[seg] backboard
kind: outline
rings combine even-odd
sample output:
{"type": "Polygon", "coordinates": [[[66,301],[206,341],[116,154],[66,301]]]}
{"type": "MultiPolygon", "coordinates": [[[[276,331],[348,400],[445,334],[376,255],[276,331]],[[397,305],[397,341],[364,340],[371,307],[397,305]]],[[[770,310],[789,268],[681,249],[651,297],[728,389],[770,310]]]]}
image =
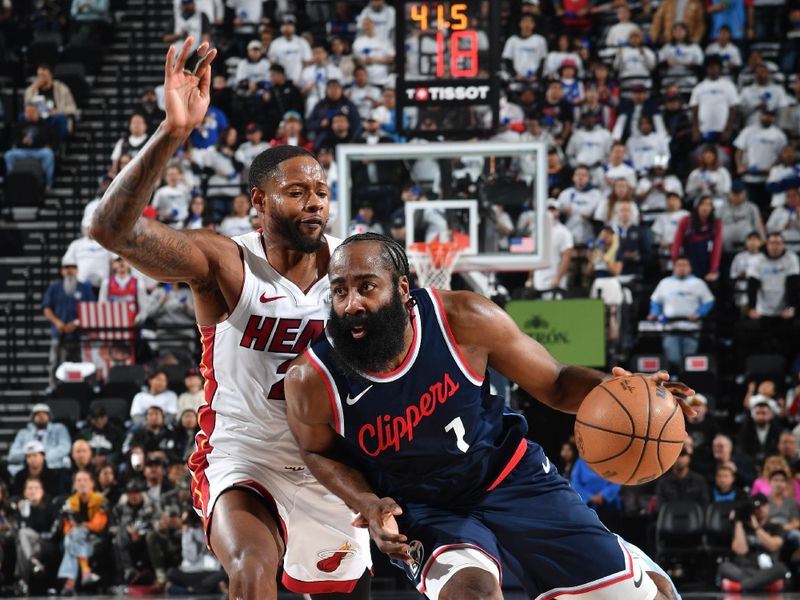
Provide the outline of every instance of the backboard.
{"type": "MultiPolygon", "coordinates": [[[[356,202],[365,202],[374,206],[379,219],[388,220],[389,214],[404,214],[406,224],[415,224],[415,212],[423,209],[437,213],[447,222],[449,231],[469,236],[469,248],[459,257],[455,271],[528,271],[547,266],[550,260],[549,243],[550,228],[545,226],[547,192],[546,145],[535,142],[413,142],[403,144],[341,144],[336,149],[338,176],[338,209],[336,221],[331,224],[331,233],[343,238],[348,236],[356,202]],[[386,167],[391,164],[402,174],[402,182],[383,185],[363,184],[371,165],[386,167]],[[427,201],[402,201],[401,196],[414,196],[427,201]],[[465,217],[448,218],[460,211],[465,217]]],[[[417,240],[407,226],[402,238],[409,244],[417,240]]]]}

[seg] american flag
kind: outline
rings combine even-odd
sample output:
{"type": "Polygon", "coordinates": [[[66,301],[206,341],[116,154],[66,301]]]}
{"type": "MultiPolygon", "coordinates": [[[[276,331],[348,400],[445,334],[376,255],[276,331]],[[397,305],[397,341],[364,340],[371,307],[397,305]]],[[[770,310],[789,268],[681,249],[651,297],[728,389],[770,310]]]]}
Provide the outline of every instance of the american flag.
{"type": "Polygon", "coordinates": [[[509,239],[509,251],[512,253],[533,253],[535,249],[534,239],[528,235],[523,237],[513,237],[509,239]]]}
{"type": "Polygon", "coordinates": [[[134,302],[80,302],[78,306],[78,315],[81,328],[89,331],[91,339],[108,340],[132,340],[134,336],[133,326],[136,313],[136,306],[134,302]],[[111,331],[103,331],[104,328],[120,329],[111,331]]]}

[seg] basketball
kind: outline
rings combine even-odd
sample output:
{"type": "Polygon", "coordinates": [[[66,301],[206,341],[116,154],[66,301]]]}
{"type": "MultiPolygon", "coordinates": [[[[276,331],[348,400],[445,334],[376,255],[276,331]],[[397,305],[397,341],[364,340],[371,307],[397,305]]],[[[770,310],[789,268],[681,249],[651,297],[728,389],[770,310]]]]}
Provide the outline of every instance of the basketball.
{"type": "Polygon", "coordinates": [[[629,485],[643,484],[659,477],[673,465],[679,456],[686,435],[684,418],[681,408],[669,390],[639,375],[619,377],[602,382],[586,396],[576,416],[575,439],[580,454],[589,467],[600,476],[614,483],[629,485]]]}

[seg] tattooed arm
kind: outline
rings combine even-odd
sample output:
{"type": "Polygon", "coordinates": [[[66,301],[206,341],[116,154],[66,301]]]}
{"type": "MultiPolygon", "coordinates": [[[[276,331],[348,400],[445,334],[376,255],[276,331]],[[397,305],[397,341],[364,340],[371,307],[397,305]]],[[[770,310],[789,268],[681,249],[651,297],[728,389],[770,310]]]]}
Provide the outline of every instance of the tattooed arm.
{"type": "MultiPolygon", "coordinates": [[[[122,256],[147,275],[162,281],[187,281],[195,287],[210,283],[215,275],[217,255],[221,245],[234,245],[228,239],[206,231],[182,232],[141,216],[160,180],[165,166],[193,129],[205,116],[209,104],[210,66],[217,52],[204,43],[197,50],[200,60],[194,74],[184,70],[193,39],[187,38],[176,61],[176,48],[171,46],[167,54],[165,69],[165,88],[166,118],[145,146],[121,173],[117,175],[104,196],[95,214],[90,230],[90,235],[109,250],[122,256]]],[[[232,255],[239,259],[235,249],[232,255]]]]}

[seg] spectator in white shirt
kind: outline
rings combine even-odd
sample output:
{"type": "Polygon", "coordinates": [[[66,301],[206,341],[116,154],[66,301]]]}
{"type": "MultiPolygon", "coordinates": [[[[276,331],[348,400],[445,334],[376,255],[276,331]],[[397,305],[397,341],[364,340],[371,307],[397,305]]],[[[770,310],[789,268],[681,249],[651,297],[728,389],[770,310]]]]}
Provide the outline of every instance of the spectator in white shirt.
{"type": "Polygon", "coordinates": [[[390,5],[384,0],[369,0],[369,4],[365,7],[357,17],[356,22],[358,28],[362,30],[364,21],[368,19],[374,24],[377,35],[388,42],[394,43],[394,32],[396,15],[395,8],[390,5]]]}
{"type": "MultiPolygon", "coordinates": [[[[696,322],[709,314],[714,305],[714,298],[706,282],[692,274],[691,264],[686,256],[675,259],[672,276],[664,279],[659,283],[652,295],[648,320],[670,321],[675,320],[685,320],[696,322]]],[[[681,368],[685,357],[696,353],[699,346],[699,331],[682,331],[678,333],[664,334],[663,349],[671,368],[681,368]]]]}
{"type": "Polygon", "coordinates": [[[727,142],[731,139],[733,124],[739,100],[739,96],[735,86],[729,79],[721,77],[721,61],[718,55],[711,55],[706,58],[706,78],[693,89],[689,103],[692,110],[693,132],[693,141],[697,143],[704,141],[718,141],[727,142]]]}
{"type": "Polygon", "coordinates": [[[791,187],[800,187],[800,164],[797,163],[796,154],[796,150],[792,144],[787,144],[781,152],[780,161],[770,170],[767,181],[767,190],[772,194],[770,207],[782,206],[785,202],[785,191],[791,187]]]}
{"type": "Polygon", "coordinates": [[[250,167],[254,158],[264,151],[269,147],[269,143],[263,140],[263,131],[260,125],[256,123],[249,123],[245,130],[246,139],[247,141],[241,144],[234,154],[235,159],[242,165],[242,173],[244,177],[248,176],[250,167]]]}
{"type": "Polygon", "coordinates": [[[749,199],[757,204],[762,211],[766,211],[771,199],[766,187],[766,183],[769,171],[778,161],[781,152],[788,141],[785,134],[775,125],[775,114],[772,106],[764,106],[761,111],[758,124],[748,126],[743,129],[734,141],[736,167],[739,174],[747,186],[749,199]]]}
{"type": "Polygon", "coordinates": [[[627,4],[621,4],[616,9],[617,23],[609,28],[605,41],[606,47],[619,47],[627,44],[632,31],[639,28],[636,24],[631,21],[631,11],[627,4]]]}
{"type": "Polygon", "coordinates": [[[638,132],[630,136],[626,144],[626,150],[636,172],[640,175],[645,175],[652,168],[655,158],[659,156],[670,157],[669,138],[665,135],[656,131],[651,116],[643,115],[639,117],[638,132]]]}
{"type": "Polygon", "coordinates": [[[755,81],[741,90],[740,97],[742,114],[746,121],[747,125],[757,124],[761,111],[766,108],[770,109],[773,113],[777,113],[790,104],[789,98],[782,85],[771,82],[770,72],[764,63],[760,63],[755,68],[755,81]]]}
{"type": "Polygon", "coordinates": [[[567,289],[567,274],[569,270],[573,253],[574,244],[572,236],[568,228],[561,224],[558,219],[559,213],[559,203],[553,199],[547,201],[547,210],[549,223],[545,225],[551,226],[550,238],[551,254],[551,262],[548,267],[534,271],[529,280],[528,285],[532,284],[533,288],[540,292],[555,289],[567,289]]]}
{"type": "Polygon", "coordinates": [[[557,38],[556,49],[550,51],[546,57],[543,69],[543,75],[547,77],[556,77],[565,61],[571,61],[574,65],[576,70],[576,74],[579,79],[583,77],[583,62],[579,54],[573,51],[573,44],[572,37],[566,33],[560,33],[557,38]]]}
{"type": "Polygon", "coordinates": [[[759,321],[765,328],[770,320],[779,327],[784,327],[786,322],[794,318],[800,290],[800,261],[795,253],[787,251],[782,234],[778,232],[768,234],[766,245],[766,254],[762,254],[759,259],[752,264],[748,274],[749,283],[748,287],[749,317],[752,321],[759,321]]]}
{"type": "Polygon", "coordinates": [[[623,178],[618,178],[612,183],[611,190],[607,197],[603,197],[596,207],[593,217],[594,220],[605,225],[617,228],[620,224],[619,211],[619,205],[624,204],[630,208],[630,224],[637,225],[640,223],[640,212],[638,206],[633,200],[633,188],[627,179],[623,178]]]}
{"type": "Polygon", "coordinates": [[[613,138],[610,132],[597,122],[595,114],[589,112],[581,113],[580,120],[567,145],[566,152],[569,161],[572,166],[582,165],[593,167],[599,165],[608,154],[614,142],[613,138]]]}
{"type": "Polygon", "coordinates": [[[303,69],[298,86],[306,99],[306,117],[310,114],[316,104],[325,96],[325,92],[328,81],[333,80],[343,81],[344,77],[340,69],[329,61],[328,51],[324,43],[318,42],[312,46],[312,64],[303,69]]]}
{"type": "Polygon", "coordinates": [[[636,27],[629,35],[629,45],[618,48],[614,61],[614,66],[623,87],[629,87],[635,83],[643,84],[649,87],[651,83],[651,75],[657,64],[656,57],[652,50],[643,45],[644,41],[642,31],[636,27]]]}
{"type": "Polygon", "coordinates": [[[540,67],[547,56],[548,50],[547,43],[544,37],[534,33],[536,25],[534,17],[529,14],[524,14],[520,17],[519,26],[520,31],[519,35],[511,35],[506,41],[503,49],[502,56],[508,70],[515,80],[531,83],[536,81],[540,67]]]}
{"type": "Polygon", "coordinates": [[[312,50],[308,42],[302,37],[296,35],[296,18],[290,14],[285,14],[282,19],[280,30],[282,35],[273,40],[268,52],[269,62],[279,64],[284,68],[287,79],[295,83],[299,82],[303,68],[312,62],[312,50]]]}
{"type": "Polygon", "coordinates": [[[654,242],[668,253],[672,246],[674,238],[681,220],[685,217],[689,216],[689,212],[683,208],[681,195],[675,192],[668,192],[666,195],[666,211],[658,216],[653,223],[651,228],[654,242]]]}
{"type": "Polygon", "coordinates": [[[151,202],[152,206],[156,209],[159,221],[179,227],[188,215],[188,209],[191,196],[190,191],[183,182],[180,168],[176,165],[170,165],[166,168],[164,176],[165,184],[156,191],[151,202]]]}
{"type": "Polygon", "coordinates": [[[594,177],[595,184],[602,192],[607,193],[611,188],[614,181],[620,178],[625,178],[631,188],[635,188],[637,183],[637,177],[635,169],[625,161],[625,146],[620,142],[615,142],[613,145],[609,154],[608,161],[595,170],[594,177]]]}
{"type": "Polygon", "coordinates": [[[145,413],[149,407],[154,406],[161,408],[169,422],[173,422],[177,413],[177,395],[172,391],[168,389],[169,382],[167,374],[162,370],[157,370],[147,379],[148,389],[146,392],[140,392],[135,395],[132,401],[130,412],[130,417],[134,424],[140,425],[144,424],[145,413]]]}
{"type": "Polygon", "coordinates": [[[579,165],[574,170],[572,179],[574,186],[562,191],[558,198],[559,211],[566,217],[566,226],[572,235],[575,243],[584,244],[593,238],[593,230],[591,221],[593,217],[595,209],[602,199],[600,192],[590,185],[590,176],[589,169],[583,165],[579,165]]]}
{"type": "Polygon", "coordinates": [[[345,94],[357,107],[362,120],[366,120],[370,115],[375,107],[381,104],[382,98],[382,94],[380,88],[369,83],[366,68],[359,65],[353,72],[353,80],[345,89],[345,94]]]}
{"type": "Polygon", "coordinates": [[[688,41],[688,30],[685,24],[677,21],[672,28],[672,42],[664,45],[659,51],[658,59],[660,63],[664,64],[665,68],[662,74],[662,86],[676,84],[683,90],[691,89],[698,81],[696,70],[703,64],[704,56],[700,46],[688,41]]]}
{"type": "Polygon", "coordinates": [[[683,187],[680,180],[677,176],[668,173],[669,155],[656,155],[653,159],[652,165],[648,173],[639,179],[635,192],[636,199],[642,211],[651,213],[650,218],[644,217],[645,222],[653,219],[652,212],[667,210],[667,197],[670,193],[677,194],[680,199],[683,195],[683,187]]]}
{"type": "Polygon", "coordinates": [[[130,117],[128,129],[129,135],[119,139],[112,150],[111,159],[112,163],[111,170],[111,176],[115,175],[121,170],[120,163],[120,159],[124,154],[132,158],[143,148],[148,138],[147,125],[146,121],[142,115],[138,114],[134,114],[130,117]]]}
{"type": "Polygon", "coordinates": [[[244,194],[239,194],[233,199],[232,208],[232,213],[223,219],[218,229],[219,233],[228,237],[232,237],[248,233],[254,230],[250,215],[250,210],[251,206],[249,197],[244,194]]]}
{"type": "Polygon", "coordinates": [[[734,301],[736,306],[741,310],[743,314],[746,314],[748,306],[748,273],[756,267],[757,263],[761,260],[762,255],[763,238],[755,231],[748,234],[745,240],[745,249],[739,252],[735,255],[730,268],[730,278],[732,282],[734,290],[734,301]]]}
{"type": "Polygon", "coordinates": [[[800,193],[797,188],[791,188],[786,191],[784,205],[774,208],[767,222],[767,230],[771,232],[778,232],[782,233],[786,246],[792,251],[796,252],[800,250],[800,193]]]}
{"type": "Polygon", "coordinates": [[[190,230],[206,228],[209,223],[213,223],[210,216],[210,210],[208,210],[205,197],[201,195],[194,195],[190,202],[189,209],[189,214],[183,224],[183,227],[190,230]]]}
{"type": "Polygon", "coordinates": [[[245,92],[249,95],[255,94],[269,82],[270,76],[269,72],[270,62],[263,56],[261,41],[253,40],[247,44],[247,57],[239,62],[236,67],[235,84],[240,91],[245,92]]]}
{"type": "Polygon", "coordinates": [[[369,82],[374,85],[382,87],[387,84],[390,72],[390,65],[395,61],[395,53],[393,45],[387,40],[378,35],[374,24],[371,19],[367,18],[363,20],[361,33],[354,40],[352,48],[355,61],[366,68],[369,82]]]}
{"type": "Polygon", "coordinates": [[[172,33],[164,34],[163,41],[167,43],[171,43],[179,40],[183,40],[191,36],[194,41],[190,49],[190,57],[202,42],[211,42],[210,31],[210,23],[208,17],[202,12],[196,10],[194,0],[181,0],[181,4],[180,11],[175,12],[173,20],[172,33]]]}
{"type": "Polygon", "coordinates": [[[722,25],[719,29],[716,40],[707,46],[705,52],[706,56],[714,55],[719,56],[722,66],[722,71],[726,76],[730,76],[732,72],[736,71],[741,67],[742,63],[741,54],[738,47],[731,42],[731,33],[730,28],[726,25],[722,25]]]}
{"type": "Polygon", "coordinates": [[[719,164],[717,150],[714,145],[709,144],[704,147],[701,153],[701,165],[692,171],[688,178],[686,186],[686,193],[689,200],[691,202],[703,195],[711,195],[715,200],[715,205],[720,205],[730,191],[731,187],[731,178],[727,169],[719,164]]]}
{"type": "Polygon", "coordinates": [[[72,241],[69,245],[61,261],[76,265],[78,269],[77,275],[78,281],[87,283],[97,290],[103,280],[109,278],[112,254],[84,232],[82,236],[72,241]]]}

